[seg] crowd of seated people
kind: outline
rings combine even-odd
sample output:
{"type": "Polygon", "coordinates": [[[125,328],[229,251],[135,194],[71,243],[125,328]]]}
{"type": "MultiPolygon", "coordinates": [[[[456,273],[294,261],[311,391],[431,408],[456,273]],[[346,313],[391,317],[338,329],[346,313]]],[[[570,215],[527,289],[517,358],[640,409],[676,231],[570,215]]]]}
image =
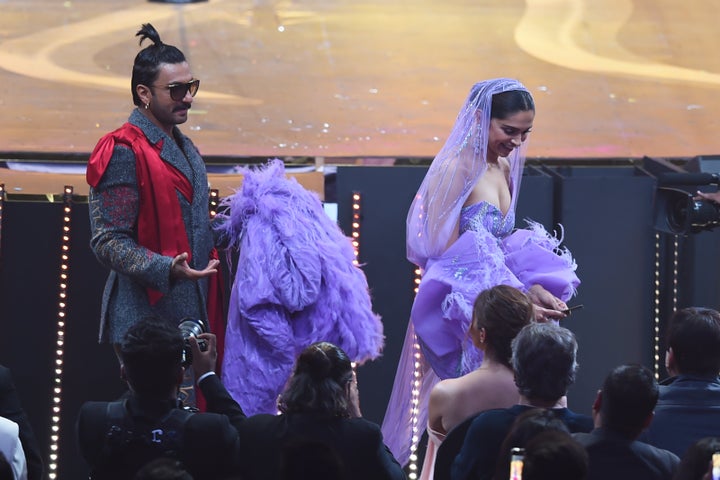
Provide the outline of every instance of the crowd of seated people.
{"type": "MultiPolygon", "coordinates": [[[[667,330],[667,371],[673,376],[658,384],[653,373],[641,365],[627,364],[614,367],[602,382],[589,416],[568,410],[566,394],[576,377],[578,344],[572,332],[556,324],[532,322],[532,306],[520,291],[500,285],[481,293],[474,306],[472,340],[485,351],[486,370],[437,385],[429,425],[438,435],[438,464],[426,461],[421,478],[506,480],[514,474],[511,464],[521,458],[523,480],[566,480],[621,478],[660,480],[712,480],[713,454],[720,453],[720,381],[720,312],[704,308],[686,308],[673,315],[667,330]],[[481,388],[496,385],[495,398],[481,388]]],[[[362,417],[354,368],[344,351],[326,341],[310,345],[298,355],[294,371],[278,401],[279,414],[246,416],[215,374],[217,351],[215,335],[204,333],[186,340],[180,331],[154,318],[131,327],[120,346],[121,372],[129,391],[115,402],[85,402],[77,416],[77,442],[94,479],[207,479],[230,480],[323,478],[336,480],[408,478],[406,473],[385,445],[379,427],[362,417]],[[188,410],[178,402],[178,390],[184,378],[183,351],[191,348],[193,373],[207,408],[204,412],[188,410]]],[[[41,479],[43,466],[37,443],[16,394],[8,369],[0,367],[0,479],[41,479]]]]}
{"type": "Polygon", "coordinates": [[[255,415],[248,418],[214,373],[217,356],[216,337],[208,332],[188,339],[192,354],[192,366],[207,406],[207,412],[190,412],[178,405],[177,392],[184,378],[182,360],[185,340],[179,330],[161,321],[149,319],[138,323],[129,329],[120,347],[121,375],[130,387],[126,398],[113,402],[86,402],[81,408],[77,422],[77,437],[81,452],[90,467],[92,479],[157,478],[152,476],[172,470],[173,464],[156,465],[154,469],[142,469],[150,462],[164,456],[183,465],[177,479],[287,479],[302,478],[314,471],[314,478],[401,480],[406,477],[403,470],[383,443],[379,427],[362,418],[355,374],[348,356],[335,345],[323,342],[310,345],[299,355],[293,374],[279,400],[280,415],[255,415]]]}

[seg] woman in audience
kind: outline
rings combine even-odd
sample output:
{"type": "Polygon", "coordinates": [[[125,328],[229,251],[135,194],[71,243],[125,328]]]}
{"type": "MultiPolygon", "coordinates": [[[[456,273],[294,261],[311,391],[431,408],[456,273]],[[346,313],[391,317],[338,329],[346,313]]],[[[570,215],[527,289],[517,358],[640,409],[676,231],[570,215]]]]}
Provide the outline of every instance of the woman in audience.
{"type": "Polygon", "coordinates": [[[529,298],[518,289],[505,285],[499,285],[480,292],[474,303],[472,321],[469,333],[474,345],[483,352],[483,360],[479,368],[459,378],[442,380],[431,391],[428,413],[428,445],[420,479],[433,479],[434,462],[438,447],[450,430],[467,418],[481,411],[498,408],[507,408],[517,403],[519,395],[510,363],[512,354],[511,342],[520,330],[533,319],[533,305],[529,298]]]}
{"type": "Polygon", "coordinates": [[[360,408],[356,377],[349,359],[343,350],[327,342],[311,344],[298,357],[293,374],[279,400],[280,415],[259,414],[242,421],[240,436],[244,439],[241,453],[242,479],[247,480],[281,478],[284,466],[297,460],[282,452],[292,452],[295,445],[312,445],[318,458],[333,459],[333,467],[339,467],[340,477],[349,480],[384,479],[393,480],[406,478],[401,467],[384,444],[379,426],[362,418],[360,408]]]}

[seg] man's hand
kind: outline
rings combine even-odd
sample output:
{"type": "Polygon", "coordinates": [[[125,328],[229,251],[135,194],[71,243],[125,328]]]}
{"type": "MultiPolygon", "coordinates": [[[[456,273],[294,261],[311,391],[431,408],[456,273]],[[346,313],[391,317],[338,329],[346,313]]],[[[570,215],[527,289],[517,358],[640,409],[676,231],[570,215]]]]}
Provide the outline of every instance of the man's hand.
{"type": "Polygon", "coordinates": [[[187,339],[189,343],[192,351],[192,366],[196,379],[206,373],[215,371],[217,356],[216,336],[211,333],[202,333],[196,338],[192,336],[187,339]],[[198,343],[198,339],[204,340],[207,346],[206,350],[202,351],[198,343]]]}
{"type": "Polygon", "coordinates": [[[178,278],[195,280],[213,275],[217,273],[220,261],[216,259],[210,260],[207,266],[202,270],[196,270],[191,268],[187,262],[188,254],[189,253],[185,252],[175,256],[172,262],[170,274],[172,278],[178,278]]]}
{"type": "Polygon", "coordinates": [[[693,199],[698,200],[702,199],[714,202],[720,204],[720,190],[717,190],[719,191],[708,193],[706,193],[699,191],[696,192],[696,196],[693,199]]]}

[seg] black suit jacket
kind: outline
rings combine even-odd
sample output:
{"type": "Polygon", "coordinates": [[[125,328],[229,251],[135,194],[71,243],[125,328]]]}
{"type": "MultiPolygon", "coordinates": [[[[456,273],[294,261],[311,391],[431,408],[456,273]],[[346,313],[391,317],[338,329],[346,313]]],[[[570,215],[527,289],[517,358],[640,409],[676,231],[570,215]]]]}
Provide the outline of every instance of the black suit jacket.
{"type": "Polygon", "coordinates": [[[614,478],[623,479],[670,480],[675,473],[680,461],[678,457],[670,451],[657,448],[641,442],[628,439],[617,433],[599,428],[589,433],[576,433],[572,436],[586,448],[589,458],[588,480],[605,480],[614,478]]]}
{"type": "MultiPolygon", "coordinates": [[[[196,480],[207,479],[219,479],[237,473],[237,463],[240,444],[237,431],[225,415],[210,413],[196,413],[185,423],[183,447],[179,453],[179,458],[196,480]]],[[[124,472],[106,472],[107,461],[105,440],[109,427],[107,419],[107,402],[85,402],[79,412],[76,429],[80,451],[93,472],[96,479],[111,478],[132,478],[131,468],[124,472]]],[[[131,394],[127,401],[127,408],[133,416],[140,416],[150,419],[159,419],[177,405],[173,402],[144,401],[131,394]]],[[[241,416],[243,411],[238,408],[241,416]]]]}
{"type": "MultiPolygon", "coordinates": [[[[239,431],[241,444],[240,455],[241,472],[243,480],[261,479],[265,480],[282,479],[283,452],[292,446],[311,455],[319,455],[318,461],[326,460],[337,461],[344,474],[341,478],[349,480],[400,480],[406,478],[405,473],[383,442],[381,431],[377,425],[362,418],[346,419],[314,413],[301,413],[276,415],[257,415],[245,418],[240,408],[214,375],[200,381],[200,387],[206,399],[209,411],[227,414],[239,431]],[[312,450],[313,446],[319,446],[322,450],[312,450]],[[301,450],[307,445],[311,446],[309,450],[301,450]]],[[[316,467],[317,462],[307,462],[316,467]]]]}
{"type": "Polygon", "coordinates": [[[680,375],[665,380],[660,385],[659,398],[655,410],[655,414],[650,425],[641,435],[639,440],[663,449],[669,450],[681,458],[690,446],[704,437],[717,436],[720,431],[720,378],[714,376],[706,377],[694,375],[680,375]]]}
{"type": "Polygon", "coordinates": [[[4,417],[18,424],[19,428],[19,437],[25,454],[28,471],[28,480],[41,480],[43,472],[43,462],[34,433],[27,417],[22,407],[13,382],[10,370],[0,364],[0,416],[4,417]]]}

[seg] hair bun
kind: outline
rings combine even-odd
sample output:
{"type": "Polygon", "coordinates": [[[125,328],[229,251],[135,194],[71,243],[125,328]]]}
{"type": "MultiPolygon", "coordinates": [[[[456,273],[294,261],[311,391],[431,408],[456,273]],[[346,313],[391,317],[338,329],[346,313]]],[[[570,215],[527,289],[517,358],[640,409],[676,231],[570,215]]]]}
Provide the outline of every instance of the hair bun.
{"type": "Polygon", "coordinates": [[[298,373],[307,373],[315,380],[322,380],[331,376],[333,369],[333,363],[323,348],[323,343],[318,343],[310,346],[299,356],[297,367],[298,373]]]}

